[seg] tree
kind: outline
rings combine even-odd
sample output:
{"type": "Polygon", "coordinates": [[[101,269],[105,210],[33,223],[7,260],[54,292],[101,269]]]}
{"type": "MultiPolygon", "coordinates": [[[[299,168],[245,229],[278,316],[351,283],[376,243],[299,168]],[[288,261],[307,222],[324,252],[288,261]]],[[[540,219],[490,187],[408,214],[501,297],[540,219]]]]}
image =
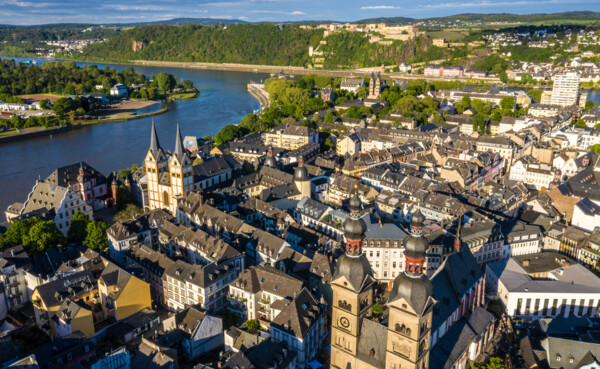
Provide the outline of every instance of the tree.
{"type": "Polygon", "coordinates": [[[43,99],[39,101],[39,105],[41,109],[49,109],[51,108],[50,103],[48,99],[43,99]]]}
{"type": "Polygon", "coordinates": [[[182,87],[186,90],[194,90],[195,88],[194,84],[189,80],[184,80],[182,83],[182,87]]]}
{"type": "Polygon", "coordinates": [[[324,143],[324,145],[325,147],[333,149],[335,146],[332,140],[330,139],[332,138],[327,138],[324,143]]]}
{"type": "Polygon", "coordinates": [[[108,248],[108,240],[106,231],[109,227],[109,225],[103,221],[89,222],[86,228],[86,236],[84,242],[85,245],[92,249],[97,250],[102,250],[108,248]]]}
{"type": "Polygon", "coordinates": [[[539,89],[532,89],[528,90],[528,92],[529,95],[535,103],[540,103],[542,94],[543,94],[543,90],[539,89]]]}
{"type": "Polygon", "coordinates": [[[58,116],[62,118],[66,117],[71,110],[73,110],[73,105],[72,100],[71,100],[67,98],[61,98],[54,102],[53,106],[53,110],[56,114],[58,116]]]}
{"type": "Polygon", "coordinates": [[[135,197],[132,192],[123,185],[121,185],[117,190],[116,203],[117,211],[121,211],[125,209],[128,205],[136,203],[135,202],[135,197]]]}
{"type": "Polygon", "coordinates": [[[511,109],[515,106],[515,102],[514,98],[509,96],[505,96],[500,100],[500,104],[499,104],[502,109],[511,109]]]}
{"type": "Polygon", "coordinates": [[[172,75],[168,73],[162,72],[156,75],[155,79],[157,83],[158,88],[162,91],[165,92],[169,92],[176,86],[177,82],[176,78],[172,75]]]}
{"type": "Polygon", "coordinates": [[[62,233],[58,229],[52,220],[40,221],[33,225],[29,230],[28,234],[23,236],[23,245],[30,253],[38,255],[43,253],[46,249],[55,247],[60,244],[64,244],[66,240],[62,233]]]}
{"type": "Polygon", "coordinates": [[[508,82],[508,78],[507,74],[505,70],[503,70],[498,73],[498,76],[501,82],[506,83],[508,82]]]}
{"type": "Polygon", "coordinates": [[[252,330],[257,331],[261,329],[261,327],[260,323],[256,320],[249,320],[245,323],[248,329],[248,330],[252,330]]]}
{"type": "Polygon", "coordinates": [[[382,314],[384,310],[384,308],[382,304],[378,302],[376,302],[372,307],[372,312],[373,314],[378,316],[382,314]]]}
{"type": "Polygon", "coordinates": [[[330,123],[334,123],[334,116],[331,110],[328,110],[324,117],[324,122],[330,123]]]}
{"type": "Polygon", "coordinates": [[[485,120],[483,116],[479,114],[476,114],[473,118],[473,131],[480,131],[484,133],[486,132],[486,127],[485,120]]]}
{"type": "Polygon", "coordinates": [[[483,366],[477,363],[475,363],[471,365],[471,369],[506,369],[506,367],[504,364],[502,359],[497,357],[492,357],[487,365],[483,366]]]}
{"type": "Polygon", "coordinates": [[[125,209],[117,213],[114,218],[115,220],[123,222],[131,219],[138,215],[143,213],[142,209],[133,204],[128,204],[125,209]]]}
{"type": "Polygon", "coordinates": [[[599,105],[599,103],[591,100],[587,100],[585,105],[584,112],[586,112],[595,107],[599,105]]]}
{"type": "Polygon", "coordinates": [[[577,127],[588,127],[584,120],[582,119],[578,119],[573,125],[577,127]]]}
{"type": "Polygon", "coordinates": [[[23,238],[27,236],[31,227],[37,223],[41,222],[41,218],[29,218],[31,219],[18,220],[14,220],[4,235],[2,242],[0,245],[3,248],[15,246],[23,243],[23,238]]]}
{"type": "Polygon", "coordinates": [[[67,240],[69,243],[82,244],[85,239],[86,235],[86,231],[88,223],[90,223],[90,219],[85,215],[79,211],[72,217],[70,228],[67,233],[67,240]]]}
{"type": "Polygon", "coordinates": [[[596,144],[590,147],[591,152],[592,150],[596,155],[600,155],[600,144],[596,144]]]}
{"type": "Polygon", "coordinates": [[[432,117],[431,122],[434,123],[445,123],[445,121],[444,119],[439,113],[435,112],[432,117]]]}

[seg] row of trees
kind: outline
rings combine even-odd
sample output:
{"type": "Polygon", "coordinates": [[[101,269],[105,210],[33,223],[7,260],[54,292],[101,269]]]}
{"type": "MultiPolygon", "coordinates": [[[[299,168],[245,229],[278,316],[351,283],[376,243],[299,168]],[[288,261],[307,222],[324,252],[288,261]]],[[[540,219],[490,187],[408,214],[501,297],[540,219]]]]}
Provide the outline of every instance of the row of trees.
{"type": "Polygon", "coordinates": [[[39,218],[33,218],[21,220],[15,220],[4,234],[0,234],[0,248],[5,248],[18,245],[22,245],[30,255],[39,255],[44,253],[47,249],[57,247],[58,245],[75,244],[83,244],[93,249],[104,249],[108,247],[108,241],[106,233],[109,224],[102,221],[92,221],[86,216],[80,212],[74,215],[66,238],[60,231],[52,220],[43,220],[39,218]]]}

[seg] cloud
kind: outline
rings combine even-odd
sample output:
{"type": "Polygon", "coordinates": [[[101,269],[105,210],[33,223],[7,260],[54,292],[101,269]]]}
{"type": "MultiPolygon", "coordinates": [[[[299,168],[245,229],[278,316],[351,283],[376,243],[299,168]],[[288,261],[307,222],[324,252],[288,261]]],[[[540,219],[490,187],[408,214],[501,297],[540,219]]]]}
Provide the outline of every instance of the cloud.
{"type": "Polygon", "coordinates": [[[383,5],[380,5],[376,6],[363,6],[359,9],[364,10],[375,10],[392,9],[399,9],[402,7],[392,6],[383,5]]]}
{"type": "Polygon", "coordinates": [[[21,1],[11,0],[8,0],[4,1],[0,1],[0,5],[10,5],[19,7],[34,8],[42,8],[55,6],[59,6],[62,4],[43,2],[33,2],[21,1]]]}
{"type": "Polygon", "coordinates": [[[306,13],[299,11],[295,10],[297,11],[288,12],[282,11],[260,10],[251,10],[250,13],[261,14],[272,14],[291,15],[306,15],[306,13]]]}

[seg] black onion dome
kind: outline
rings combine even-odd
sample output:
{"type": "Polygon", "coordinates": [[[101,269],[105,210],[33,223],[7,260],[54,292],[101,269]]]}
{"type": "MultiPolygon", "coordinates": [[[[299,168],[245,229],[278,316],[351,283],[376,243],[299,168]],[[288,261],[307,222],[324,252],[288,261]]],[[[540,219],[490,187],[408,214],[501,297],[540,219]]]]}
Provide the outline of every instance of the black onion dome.
{"type": "Polygon", "coordinates": [[[349,207],[352,212],[358,212],[362,210],[362,203],[358,195],[357,191],[355,191],[353,195],[351,197],[349,201],[349,207]]]}
{"type": "Polygon", "coordinates": [[[405,256],[412,258],[424,258],[429,245],[429,243],[425,237],[419,236],[408,235],[404,240],[405,252],[404,250],[405,256]]]}
{"type": "Polygon", "coordinates": [[[356,255],[344,254],[339,259],[336,266],[333,277],[334,280],[340,277],[345,277],[350,283],[352,288],[357,292],[361,290],[367,278],[372,275],[372,270],[366,256],[363,254],[356,255]]]}
{"type": "Polygon", "coordinates": [[[409,275],[404,272],[398,275],[394,280],[391,292],[389,296],[388,303],[398,300],[403,298],[411,307],[416,313],[421,314],[425,311],[429,298],[433,296],[433,287],[431,282],[428,277],[422,274],[415,276],[409,275]]]}
{"type": "Polygon", "coordinates": [[[271,148],[269,148],[269,151],[265,160],[264,165],[264,166],[274,168],[278,167],[277,166],[277,162],[275,158],[271,148]]]}
{"type": "Polygon", "coordinates": [[[308,171],[306,167],[304,166],[303,162],[300,162],[298,166],[296,168],[294,174],[294,180],[297,181],[308,181],[309,179],[308,171]]]}
{"type": "Polygon", "coordinates": [[[411,226],[414,227],[422,227],[424,223],[425,219],[425,217],[419,208],[417,210],[413,215],[411,219],[411,226]]]}
{"type": "Polygon", "coordinates": [[[344,235],[346,239],[355,240],[361,239],[363,235],[367,228],[367,227],[363,219],[354,218],[350,216],[344,221],[343,225],[343,229],[344,235]]]}

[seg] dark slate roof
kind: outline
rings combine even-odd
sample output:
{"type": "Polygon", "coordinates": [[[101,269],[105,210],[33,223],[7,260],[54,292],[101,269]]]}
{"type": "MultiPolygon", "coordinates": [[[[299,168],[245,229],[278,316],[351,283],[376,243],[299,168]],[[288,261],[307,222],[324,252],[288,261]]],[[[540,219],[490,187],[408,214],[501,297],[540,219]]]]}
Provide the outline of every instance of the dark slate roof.
{"type": "Polygon", "coordinates": [[[199,182],[205,179],[209,178],[225,173],[234,169],[240,167],[240,163],[233,157],[228,155],[223,155],[225,156],[217,157],[204,161],[203,163],[193,166],[194,182],[199,182]]]}
{"type": "Polygon", "coordinates": [[[31,261],[27,253],[21,244],[20,245],[0,250],[0,269],[2,269],[14,265],[16,269],[23,269],[28,270],[31,266],[31,261]]]}
{"type": "Polygon", "coordinates": [[[385,326],[379,323],[366,318],[363,318],[361,322],[361,333],[358,344],[357,353],[358,358],[376,368],[384,368],[386,360],[386,349],[388,328],[385,326]],[[373,352],[373,356],[371,356],[371,352],[373,352]]]}
{"type": "Polygon", "coordinates": [[[95,288],[95,280],[92,274],[88,269],[80,272],[46,283],[37,287],[36,289],[47,307],[59,305],[67,298],[74,298],[85,293],[89,292],[95,288]]]}
{"type": "Polygon", "coordinates": [[[436,344],[430,352],[430,367],[438,369],[448,369],[452,367],[472,342],[478,338],[495,320],[493,315],[481,307],[477,306],[469,317],[460,319],[436,344]]]}
{"type": "Polygon", "coordinates": [[[109,262],[104,269],[101,274],[99,278],[103,281],[106,286],[111,286],[117,287],[116,292],[111,292],[111,294],[115,300],[116,300],[127,284],[129,280],[132,276],[130,273],[114,264],[109,262]]]}
{"type": "Polygon", "coordinates": [[[285,298],[287,297],[292,298],[303,286],[303,282],[268,265],[261,265],[248,268],[241,273],[232,285],[236,287],[252,293],[256,293],[260,291],[266,291],[285,298]]]}
{"type": "Polygon", "coordinates": [[[265,340],[248,351],[246,355],[248,360],[252,363],[255,368],[260,369],[281,369],[288,368],[296,356],[295,351],[285,348],[283,344],[269,340],[265,340]]]}
{"type": "Polygon", "coordinates": [[[432,331],[434,331],[454,312],[459,305],[462,297],[472,286],[475,282],[484,277],[484,273],[480,266],[468,247],[463,246],[459,252],[451,254],[442,264],[434,274],[431,279],[433,286],[433,294],[435,301],[432,325],[432,331]]]}
{"type": "Polygon", "coordinates": [[[182,260],[178,260],[165,270],[165,275],[163,279],[168,276],[180,281],[186,281],[200,287],[205,288],[216,283],[220,280],[227,278],[231,275],[235,275],[235,269],[229,265],[225,264],[217,264],[213,262],[205,266],[189,264],[182,260]]]}
{"type": "Polygon", "coordinates": [[[271,326],[284,331],[300,339],[304,339],[314,325],[320,313],[320,308],[318,303],[307,289],[303,288],[291,302],[287,304],[275,318],[271,324],[271,326]]]}
{"type": "Polygon", "coordinates": [[[56,362],[59,357],[65,364],[69,362],[68,357],[69,352],[73,359],[87,355],[95,349],[94,344],[82,335],[74,334],[69,335],[55,338],[52,342],[47,343],[35,349],[32,353],[36,358],[38,363],[42,363],[47,365],[52,362],[56,362]]]}
{"type": "Polygon", "coordinates": [[[73,184],[78,183],[78,179],[80,167],[82,167],[84,171],[84,177],[86,180],[95,179],[96,183],[96,186],[106,183],[106,179],[104,175],[83,161],[79,163],[76,163],[63,167],[57,169],[46,178],[45,182],[64,187],[68,187],[73,184]]]}

